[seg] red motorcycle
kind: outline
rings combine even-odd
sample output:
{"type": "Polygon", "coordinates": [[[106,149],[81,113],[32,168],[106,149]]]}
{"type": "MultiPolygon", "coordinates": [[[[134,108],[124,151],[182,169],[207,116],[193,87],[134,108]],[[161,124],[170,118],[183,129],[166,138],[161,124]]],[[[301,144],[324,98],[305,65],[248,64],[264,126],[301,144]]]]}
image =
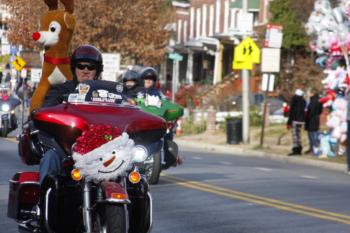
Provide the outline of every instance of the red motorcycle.
{"type": "MultiPolygon", "coordinates": [[[[109,98],[115,98],[118,94],[102,91],[98,87],[89,89],[90,97],[100,100],[108,100],[103,103],[77,101],[64,103],[53,107],[43,108],[32,114],[32,121],[27,124],[19,138],[19,153],[24,163],[31,165],[38,164],[45,151],[50,148],[65,154],[62,163],[64,170],[60,175],[48,175],[40,185],[38,172],[17,172],[10,181],[10,185],[8,209],[8,217],[15,219],[19,224],[19,232],[80,232],[129,233],[143,233],[150,232],[152,224],[152,199],[146,178],[138,172],[138,167],[148,157],[147,146],[159,140],[164,136],[166,129],[166,123],[162,119],[144,112],[135,107],[110,103],[109,98]],[[96,90],[100,93],[98,97],[96,90]]],[[[82,100],[78,95],[69,98],[76,100],[82,100]]],[[[86,91],[83,86],[82,92],[86,91]]]]}

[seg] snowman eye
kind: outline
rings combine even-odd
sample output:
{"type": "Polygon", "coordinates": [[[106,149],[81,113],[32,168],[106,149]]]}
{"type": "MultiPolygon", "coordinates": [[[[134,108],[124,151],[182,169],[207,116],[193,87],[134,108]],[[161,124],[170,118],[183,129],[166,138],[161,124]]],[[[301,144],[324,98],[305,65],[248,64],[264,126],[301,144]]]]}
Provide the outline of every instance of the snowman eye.
{"type": "Polygon", "coordinates": [[[103,161],[103,158],[99,158],[100,161],[103,161]]]}
{"type": "Polygon", "coordinates": [[[115,153],[116,155],[116,151],[112,151],[113,156],[115,153]]]}

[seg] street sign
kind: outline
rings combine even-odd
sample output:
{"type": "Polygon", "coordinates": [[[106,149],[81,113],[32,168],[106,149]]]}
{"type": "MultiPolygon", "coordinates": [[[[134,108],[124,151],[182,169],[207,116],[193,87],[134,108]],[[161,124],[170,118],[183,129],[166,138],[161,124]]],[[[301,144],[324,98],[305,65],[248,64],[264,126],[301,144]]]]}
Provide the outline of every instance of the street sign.
{"type": "Polygon", "coordinates": [[[250,37],[246,37],[238,46],[235,47],[234,52],[234,61],[239,62],[248,62],[258,64],[260,63],[260,49],[250,37]]]}
{"type": "Polygon", "coordinates": [[[282,34],[283,27],[282,25],[274,24],[268,24],[267,26],[264,44],[264,47],[279,48],[281,48],[283,39],[283,32],[282,34]]]}
{"type": "Polygon", "coordinates": [[[241,32],[252,32],[253,30],[253,13],[248,13],[238,12],[237,17],[237,29],[241,32]]]}
{"type": "Polygon", "coordinates": [[[17,71],[20,71],[25,67],[26,63],[21,57],[17,56],[16,57],[12,63],[14,67],[17,71]]]}
{"type": "Polygon", "coordinates": [[[279,72],[280,70],[280,57],[281,49],[275,48],[263,48],[262,53],[262,58],[261,71],[264,72],[279,72]]]}
{"type": "Polygon", "coordinates": [[[251,62],[245,62],[233,61],[232,66],[233,69],[238,70],[252,70],[253,66],[253,63],[251,62]]]}
{"type": "Polygon", "coordinates": [[[169,59],[177,61],[182,61],[183,60],[183,56],[177,53],[170,53],[169,55],[169,59]]]}
{"type": "Polygon", "coordinates": [[[103,71],[102,78],[103,80],[112,81],[116,81],[117,79],[117,75],[118,75],[120,71],[121,55],[118,53],[102,53],[103,63],[103,71]]]}
{"type": "Polygon", "coordinates": [[[275,76],[274,74],[270,74],[264,73],[266,74],[263,74],[261,90],[263,91],[267,91],[272,92],[274,90],[275,76]]]}

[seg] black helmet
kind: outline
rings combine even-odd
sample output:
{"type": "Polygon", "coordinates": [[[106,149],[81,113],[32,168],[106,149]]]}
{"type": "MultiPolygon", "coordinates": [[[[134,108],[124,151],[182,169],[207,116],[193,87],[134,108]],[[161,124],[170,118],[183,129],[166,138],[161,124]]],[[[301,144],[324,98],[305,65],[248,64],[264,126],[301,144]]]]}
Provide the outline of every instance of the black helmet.
{"type": "Polygon", "coordinates": [[[158,78],[158,72],[152,67],[147,67],[145,68],[140,71],[140,78],[143,80],[147,79],[151,79],[155,82],[157,82],[158,78]]]}
{"type": "Polygon", "coordinates": [[[73,52],[73,53],[71,57],[71,69],[73,74],[73,78],[76,82],[77,80],[75,73],[75,68],[77,63],[85,61],[94,63],[97,67],[96,72],[96,78],[94,79],[99,79],[101,74],[103,70],[103,64],[102,55],[100,51],[95,47],[90,45],[83,45],[79,47],[73,52]]]}
{"type": "Polygon", "coordinates": [[[123,83],[125,83],[127,81],[134,81],[138,83],[140,78],[140,76],[138,72],[133,70],[127,70],[124,74],[122,78],[123,83]]]}

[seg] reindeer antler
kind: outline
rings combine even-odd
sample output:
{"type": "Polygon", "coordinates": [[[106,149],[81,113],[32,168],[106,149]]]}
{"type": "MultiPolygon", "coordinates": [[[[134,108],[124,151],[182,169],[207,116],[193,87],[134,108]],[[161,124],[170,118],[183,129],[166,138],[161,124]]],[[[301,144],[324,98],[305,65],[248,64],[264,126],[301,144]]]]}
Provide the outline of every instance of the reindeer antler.
{"type": "Polygon", "coordinates": [[[74,0],[60,0],[63,5],[65,6],[65,10],[70,13],[72,14],[74,11],[74,0]]]}
{"type": "Polygon", "coordinates": [[[58,1],[56,0],[44,0],[44,1],[49,8],[50,12],[52,10],[54,10],[58,9],[58,1]]]}

